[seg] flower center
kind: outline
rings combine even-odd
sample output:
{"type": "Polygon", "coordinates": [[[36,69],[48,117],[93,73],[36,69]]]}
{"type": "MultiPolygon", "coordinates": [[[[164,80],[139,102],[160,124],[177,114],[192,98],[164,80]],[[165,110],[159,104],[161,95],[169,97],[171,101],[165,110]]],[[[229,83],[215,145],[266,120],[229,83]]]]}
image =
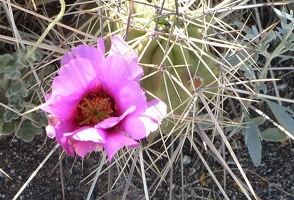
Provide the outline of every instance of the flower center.
{"type": "Polygon", "coordinates": [[[104,92],[104,91],[100,90],[99,92],[95,93],[90,93],[81,100],[78,105],[76,119],[75,119],[77,124],[81,126],[87,125],[88,126],[93,126],[107,118],[117,116],[117,112],[116,112],[114,99],[104,92]]]}

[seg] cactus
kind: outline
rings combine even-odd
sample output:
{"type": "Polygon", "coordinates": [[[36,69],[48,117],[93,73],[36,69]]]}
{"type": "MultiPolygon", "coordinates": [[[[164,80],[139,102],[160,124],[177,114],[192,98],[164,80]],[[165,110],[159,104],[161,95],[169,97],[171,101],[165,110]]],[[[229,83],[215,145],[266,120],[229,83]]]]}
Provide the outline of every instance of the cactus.
{"type": "MultiPolygon", "coordinates": [[[[210,21],[212,17],[201,15],[202,8],[192,11],[190,10],[185,10],[185,15],[176,14],[176,8],[175,1],[171,0],[166,0],[163,9],[158,0],[142,0],[139,2],[128,1],[113,5],[113,9],[105,10],[107,17],[111,16],[113,20],[108,20],[107,26],[103,27],[104,33],[121,34],[125,34],[127,29],[127,41],[132,45],[139,56],[139,63],[143,66],[145,75],[141,81],[141,85],[147,92],[147,97],[151,99],[156,96],[170,106],[168,111],[173,115],[181,115],[187,111],[188,105],[195,92],[195,88],[190,86],[194,81],[195,77],[200,77],[203,81],[203,86],[216,87],[218,71],[216,64],[212,58],[214,58],[207,45],[202,42],[201,34],[205,35],[204,28],[201,22],[205,19],[210,21]],[[130,26],[126,29],[129,13],[131,13],[130,22],[130,26]],[[196,14],[201,17],[195,18],[196,14]]],[[[164,132],[169,132],[169,128],[164,132]]],[[[208,94],[207,97],[213,96],[208,94]]],[[[212,92],[216,92],[215,88],[212,92]]],[[[179,9],[182,9],[179,4],[179,9]]]]}
{"type": "MultiPolygon", "coordinates": [[[[216,86],[215,78],[218,74],[218,69],[215,62],[210,58],[214,57],[209,50],[208,46],[199,42],[195,43],[197,47],[191,45],[190,41],[201,41],[202,27],[194,22],[187,23],[178,15],[173,14],[171,15],[167,14],[157,15],[153,8],[147,5],[149,1],[145,1],[146,4],[138,3],[134,3],[133,20],[134,27],[130,27],[128,35],[129,41],[137,44],[135,49],[139,55],[139,62],[144,68],[145,77],[141,82],[142,86],[148,91],[170,105],[170,111],[177,115],[181,115],[187,107],[188,100],[194,92],[191,86],[195,77],[200,76],[203,80],[203,86],[216,86]],[[143,24],[144,29],[137,28],[143,24]],[[203,53],[207,55],[202,55],[203,53]]],[[[175,6],[174,1],[166,1],[166,9],[175,11],[175,6]]],[[[154,1],[152,3],[156,4],[158,2],[154,1]]]]}

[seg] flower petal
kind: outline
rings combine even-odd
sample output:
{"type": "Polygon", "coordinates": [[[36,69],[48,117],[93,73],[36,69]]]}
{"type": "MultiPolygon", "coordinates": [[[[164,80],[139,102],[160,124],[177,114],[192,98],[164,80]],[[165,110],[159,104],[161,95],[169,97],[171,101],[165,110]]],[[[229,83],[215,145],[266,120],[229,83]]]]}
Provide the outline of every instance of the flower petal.
{"type": "Polygon", "coordinates": [[[73,140],[72,142],[72,146],[74,147],[76,153],[83,158],[84,158],[85,155],[90,152],[95,151],[102,151],[103,147],[101,144],[90,141],[77,141],[73,140]]]}
{"type": "MultiPolygon", "coordinates": [[[[126,111],[130,106],[134,105],[140,110],[145,110],[147,105],[146,104],[146,98],[144,93],[137,82],[131,81],[133,75],[127,60],[120,56],[108,56],[101,64],[99,68],[99,72],[98,76],[102,86],[104,90],[111,96],[115,99],[120,114],[126,111]]],[[[140,67],[141,71],[143,69],[140,67]]]]}
{"type": "Polygon", "coordinates": [[[123,111],[128,109],[128,108],[132,106],[136,106],[136,112],[140,112],[146,110],[147,105],[146,98],[145,94],[138,84],[134,83],[136,82],[131,82],[125,81],[125,86],[118,89],[116,94],[113,94],[113,98],[114,98],[119,111],[120,110],[123,111]]]}
{"type": "Polygon", "coordinates": [[[139,83],[139,81],[141,77],[143,74],[143,69],[142,67],[138,65],[138,56],[136,52],[119,36],[113,36],[112,40],[112,44],[111,48],[109,52],[109,56],[115,55],[122,56],[128,61],[128,70],[130,73],[130,78],[135,81],[139,83]]]}
{"type": "Polygon", "coordinates": [[[54,97],[53,98],[51,94],[51,98],[45,103],[50,105],[43,106],[41,109],[58,117],[59,119],[64,120],[68,120],[73,118],[76,111],[76,108],[79,101],[79,99],[67,97],[62,98],[54,97]]]}
{"type": "Polygon", "coordinates": [[[73,56],[72,52],[69,52],[65,54],[62,58],[61,62],[61,66],[62,66],[66,65],[69,61],[75,59],[74,54],[73,56]]]}
{"type": "Polygon", "coordinates": [[[115,55],[111,55],[113,56],[108,56],[104,61],[99,67],[99,71],[98,75],[102,80],[109,79],[113,82],[116,82],[123,79],[123,80],[127,79],[136,81],[138,84],[138,81],[143,74],[143,70],[141,66],[134,62],[130,62],[123,57],[121,56],[115,55]]]}
{"type": "Polygon", "coordinates": [[[50,115],[48,115],[49,120],[48,122],[48,126],[46,126],[46,133],[48,137],[53,138],[54,138],[56,134],[55,129],[55,127],[59,122],[60,121],[59,118],[53,115],[48,114],[50,115]]]}
{"type": "Polygon", "coordinates": [[[134,51],[132,47],[131,47],[124,41],[122,37],[116,35],[112,37],[112,44],[111,48],[109,52],[109,55],[121,55],[126,58],[126,59],[137,63],[138,61],[138,56],[135,51],[134,51]]]}
{"type": "Polygon", "coordinates": [[[98,38],[97,41],[97,49],[100,55],[102,55],[102,57],[104,57],[105,51],[105,47],[104,43],[102,39],[98,38]]]}
{"type": "Polygon", "coordinates": [[[125,147],[132,148],[137,147],[141,144],[136,141],[124,135],[121,131],[115,130],[114,131],[108,132],[105,144],[103,144],[105,150],[108,156],[108,160],[111,162],[116,152],[121,148],[125,147]]]}
{"type": "MultiPolygon", "coordinates": [[[[158,99],[155,99],[147,103],[148,106],[146,111],[144,114],[144,116],[148,116],[150,118],[150,122],[148,122],[148,127],[150,130],[152,132],[158,129],[158,125],[160,125],[162,119],[166,116],[167,112],[167,105],[163,102],[158,99]]],[[[144,122],[145,124],[147,123],[145,122],[144,122]]]]}
{"type": "Polygon", "coordinates": [[[157,129],[162,119],[166,114],[166,105],[162,102],[157,100],[147,103],[145,94],[139,84],[140,79],[143,74],[143,69],[138,64],[138,57],[131,47],[119,36],[113,36],[112,45],[107,58],[104,57],[105,49],[102,39],[97,39],[97,48],[85,45],[80,45],[72,50],[64,56],[61,62],[62,66],[58,73],[59,76],[54,78],[52,86],[52,93],[46,95],[46,102],[41,109],[52,114],[49,117],[49,124],[46,128],[48,136],[52,138],[55,136],[56,140],[69,155],[73,156],[75,152],[83,158],[87,153],[94,151],[100,151],[104,148],[111,162],[116,152],[121,148],[126,147],[133,148],[141,145],[136,140],[146,137],[153,131],[157,129]],[[96,92],[101,89],[114,99],[116,112],[119,117],[111,117],[106,119],[94,126],[78,126],[75,121],[77,112],[77,106],[81,99],[91,92],[96,92]]]}
{"type": "Polygon", "coordinates": [[[104,120],[96,125],[95,124],[95,128],[100,129],[107,129],[111,128],[115,126],[122,120],[123,120],[124,117],[133,112],[137,109],[136,108],[135,106],[132,106],[126,110],[121,116],[117,117],[111,117],[104,120]]]}
{"type": "Polygon", "coordinates": [[[64,134],[64,136],[68,136],[72,135],[72,137],[74,140],[83,141],[90,141],[98,143],[105,143],[105,138],[107,133],[103,130],[92,127],[85,126],[78,129],[71,133],[64,134]]]}
{"type": "MultiPolygon", "coordinates": [[[[146,126],[145,125],[141,118],[142,118],[141,114],[137,113],[128,116],[124,118],[119,125],[119,128],[125,132],[126,134],[130,135],[133,139],[138,140],[139,140],[148,136],[150,132],[146,126]]],[[[148,125],[147,123],[146,125],[148,125]]]]}
{"type": "Polygon", "coordinates": [[[146,137],[152,132],[156,131],[161,122],[161,121],[166,114],[166,104],[158,100],[154,100],[150,102],[148,102],[148,107],[145,113],[134,113],[125,117],[120,123],[119,126],[121,130],[122,130],[133,138],[137,140],[139,140],[146,137]]]}
{"type": "Polygon", "coordinates": [[[96,75],[94,68],[89,60],[81,59],[75,59],[70,61],[60,69],[59,73],[60,75],[54,79],[52,86],[52,93],[46,96],[46,100],[49,105],[42,108],[45,111],[55,115],[59,118],[65,120],[72,118],[76,111],[76,107],[79,102],[83,96],[91,91],[97,90],[102,85],[96,75]]]}
{"type": "Polygon", "coordinates": [[[137,62],[131,62],[128,64],[128,68],[130,69],[128,69],[130,72],[130,79],[137,82],[138,84],[140,81],[140,79],[144,73],[143,70],[143,69],[139,64],[138,66],[137,62]]]}
{"type": "Polygon", "coordinates": [[[98,39],[97,41],[98,45],[97,48],[87,45],[80,45],[75,48],[72,48],[70,52],[65,55],[62,59],[61,64],[62,66],[66,64],[70,61],[79,58],[81,58],[90,60],[93,64],[94,65],[98,66],[102,61],[104,58],[105,51],[104,49],[104,45],[102,41],[98,39]]]}
{"type": "Polygon", "coordinates": [[[59,70],[59,76],[55,77],[53,82],[52,89],[52,95],[55,96],[67,96],[71,94],[75,94],[80,97],[83,94],[87,91],[93,90],[98,87],[99,87],[100,83],[96,76],[95,68],[89,60],[80,58],[78,59],[74,59],[70,61],[59,70]]]}
{"type": "Polygon", "coordinates": [[[61,121],[55,126],[56,136],[55,136],[57,141],[66,152],[68,155],[73,156],[74,156],[74,149],[72,145],[70,143],[69,137],[64,136],[65,133],[71,132],[75,130],[77,128],[75,124],[71,120],[67,120],[65,121],[61,121]]]}

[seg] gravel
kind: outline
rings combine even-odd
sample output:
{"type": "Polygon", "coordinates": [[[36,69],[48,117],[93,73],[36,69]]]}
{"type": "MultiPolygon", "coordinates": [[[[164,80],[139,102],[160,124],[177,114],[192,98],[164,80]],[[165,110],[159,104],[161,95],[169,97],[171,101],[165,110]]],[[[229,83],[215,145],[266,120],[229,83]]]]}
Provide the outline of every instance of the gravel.
{"type": "MultiPolygon", "coordinates": [[[[79,200],[86,199],[91,184],[87,184],[94,176],[83,181],[97,166],[100,157],[99,153],[92,155],[83,161],[79,158],[67,157],[66,155],[62,160],[62,169],[58,164],[58,160],[62,149],[58,149],[49,159],[24,190],[21,194],[18,199],[26,200],[47,199],[63,199],[79,200]],[[61,188],[63,180],[65,187],[61,188]]],[[[241,145],[234,150],[253,187],[260,199],[277,199],[290,200],[294,199],[294,175],[293,171],[294,161],[294,149],[292,144],[288,143],[281,143],[263,142],[262,164],[258,167],[254,167],[249,157],[246,146],[241,145]]],[[[0,173],[0,199],[12,199],[29,177],[53,148],[56,145],[54,141],[49,139],[45,142],[45,135],[37,136],[32,143],[26,143],[14,138],[10,136],[0,138],[0,168],[9,175],[11,179],[0,173]]],[[[174,165],[173,199],[224,199],[213,180],[211,178],[195,153],[191,152],[188,147],[183,149],[184,166],[184,188],[181,187],[181,168],[179,163],[174,165]]],[[[142,182],[138,174],[134,172],[127,199],[144,199],[144,193],[142,187],[142,182]]],[[[225,190],[230,199],[247,199],[228,175],[226,181],[226,185],[225,190]]],[[[98,180],[91,199],[107,199],[101,196],[107,192],[107,176],[105,172],[98,180]]],[[[204,156],[220,182],[223,183],[223,172],[221,167],[214,159],[203,152],[204,156]]],[[[168,199],[169,195],[168,180],[160,185],[155,194],[151,199],[168,199]]],[[[125,185],[124,181],[119,179],[117,186],[114,190],[109,199],[121,199],[125,185]]],[[[228,162],[233,171],[238,175],[238,171],[233,161],[228,158],[228,162]]],[[[147,173],[147,182],[156,180],[157,176],[151,173],[147,173]]],[[[162,159],[162,167],[167,160],[162,159]]]]}

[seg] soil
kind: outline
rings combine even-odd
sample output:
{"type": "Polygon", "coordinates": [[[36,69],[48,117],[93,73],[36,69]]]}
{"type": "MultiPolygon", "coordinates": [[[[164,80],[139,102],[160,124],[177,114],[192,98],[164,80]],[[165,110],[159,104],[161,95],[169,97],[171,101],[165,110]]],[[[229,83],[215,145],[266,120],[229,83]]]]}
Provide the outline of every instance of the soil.
{"type": "MultiPolygon", "coordinates": [[[[52,155],[23,191],[20,195],[18,199],[25,200],[31,200],[41,199],[45,200],[62,199],[81,200],[86,198],[91,186],[91,178],[85,178],[96,169],[101,156],[99,153],[93,154],[89,157],[83,160],[79,158],[64,156],[60,166],[59,161],[61,150],[59,147],[52,155]]],[[[294,199],[294,175],[293,171],[294,161],[294,150],[293,145],[288,142],[281,143],[263,142],[262,164],[258,167],[254,167],[249,157],[246,146],[240,146],[234,150],[254,189],[260,199],[277,199],[290,200],[294,199]]],[[[33,142],[27,143],[10,136],[0,138],[0,168],[12,178],[10,179],[4,173],[0,173],[0,199],[6,200],[12,199],[35,170],[56,144],[54,141],[49,139],[45,141],[45,135],[40,135],[35,138],[33,142]]],[[[174,167],[173,199],[224,199],[214,182],[208,174],[202,163],[197,156],[190,153],[189,149],[184,148],[183,155],[186,161],[184,164],[184,188],[181,187],[181,168],[178,162],[174,167]]],[[[134,173],[129,191],[126,199],[144,199],[144,193],[141,180],[138,174],[134,173]]],[[[227,174],[225,190],[230,199],[247,199],[231,178],[227,174]]],[[[93,192],[91,199],[108,199],[102,196],[107,193],[107,171],[98,180],[93,192]]],[[[214,159],[203,151],[204,156],[220,182],[223,184],[223,172],[220,166],[214,159]]],[[[169,195],[169,179],[167,178],[167,182],[160,185],[151,199],[168,199],[169,195]]],[[[117,184],[113,191],[108,197],[111,199],[121,199],[125,184],[125,180],[119,179],[117,184]]],[[[238,174],[237,169],[233,162],[229,158],[228,163],[235,173],[238,174]]],[[[146,177],[147,180],[156,180],[157,177],[151,174],[151,177],[146,177]]]]}

